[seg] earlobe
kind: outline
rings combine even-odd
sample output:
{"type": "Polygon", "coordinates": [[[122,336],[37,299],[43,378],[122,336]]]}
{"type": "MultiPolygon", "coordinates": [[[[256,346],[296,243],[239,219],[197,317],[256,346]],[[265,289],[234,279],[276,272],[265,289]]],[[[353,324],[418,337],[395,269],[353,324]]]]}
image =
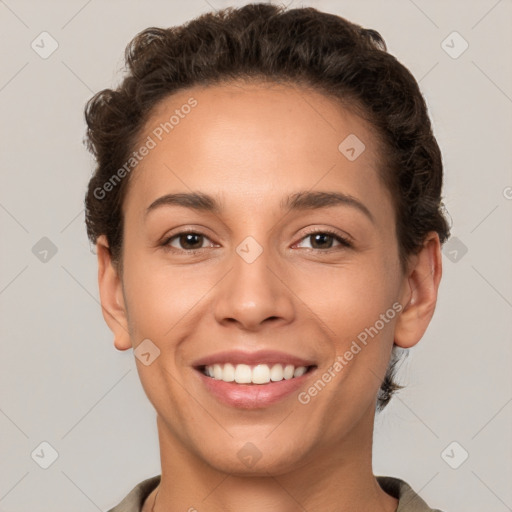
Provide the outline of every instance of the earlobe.
{"type": "Polygon", "coordinates": [[[107,324],[114,335],[114,345],[119,350],[125,350],[132,348],[128,325],[126,308],[123,293],[121,279],[115,267],[112,263],[111,256],[107,240],[105,235],[100,235],[97,240],[96,246],[98,262],[98,279],[100,298],[103,316],[107,324]]]}
{"type": "Polygon", "coordinates": [[[420,252],[411,259],[411,264],[405,277],[402,290],[401,301],[404,308],[396,323],[394,339],[395,344],[403,348],[410,348],[420,341],[426,330],[432,318],[436,306],[438,290],[442,272],[442,262],[441,247],[438,234],[432,231],[427,237],[420,252]]]}

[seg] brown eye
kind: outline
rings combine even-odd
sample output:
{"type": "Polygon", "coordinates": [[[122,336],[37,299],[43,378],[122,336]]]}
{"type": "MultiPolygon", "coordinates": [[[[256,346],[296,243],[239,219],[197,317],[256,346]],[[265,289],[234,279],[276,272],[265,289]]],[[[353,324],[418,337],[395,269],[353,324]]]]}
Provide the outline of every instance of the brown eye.
{"type": "Polygon", "coordinates": [[[200,233],[194,232],[183,232],[172,236],[166,239],[161,245],[171,250],[175,250],[187,252],[194,252],[204,248],[203,245],[205,240],[209,240],[206,236],[200,233]]]}
{"type": "Polygon", "coordinates": [[[327,250],[335,248],[333,245],[337,240],[339,246],[350,248],[352,247],[352,243],[347,239],[333,232],[324,230],[317,230],[306,235],[302,240],[311,239],[311,249],[316,250],[327,250]]]}
{"type": "Polygon", "coordinates": [[[203,235],[199,234],[191,233],[186,233],[188,234],[183,234],[178,237],[179,242],[182,248],[187,249],[197,249],[202,247],[203,241],[203,235]]]}
{"type": "Polygon", "coordinates": [[[316,233],[308,236],[312,241],[313,248],[327,249],[332,247],[335,238],[331,235],[326,233],[316,233]]]}

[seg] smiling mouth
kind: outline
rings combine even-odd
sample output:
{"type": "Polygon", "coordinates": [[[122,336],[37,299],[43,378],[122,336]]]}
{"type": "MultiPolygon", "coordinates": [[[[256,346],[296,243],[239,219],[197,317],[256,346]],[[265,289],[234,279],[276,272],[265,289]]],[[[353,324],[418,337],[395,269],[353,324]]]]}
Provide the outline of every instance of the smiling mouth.
{"type": "Polygon", "coordinates": [[[264,364],[258,364],[254,365],[225,363],[225,364],[204,365],[197,368],[202,374],[213,379],[239,384],[260,385],[294,379],[302,376],[316,368],[316,365],[304,366],[296,366],[289,364],[274,364],[270,365],[264,364]]]}

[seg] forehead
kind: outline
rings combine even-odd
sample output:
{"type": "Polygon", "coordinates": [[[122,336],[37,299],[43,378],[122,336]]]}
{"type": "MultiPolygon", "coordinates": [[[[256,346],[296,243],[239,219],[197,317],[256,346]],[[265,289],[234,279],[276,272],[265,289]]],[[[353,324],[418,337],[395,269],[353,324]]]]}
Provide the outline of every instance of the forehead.
{"type": "Polygon", "coordinates": [[[130,178],[130,188],[123,207],[127,210],[136,207],[139,211],[164,193],[199,191],[223,197],[227,201],[244,198],[250,205],[250,198],[281,202],[284,189],[290,193],[304,189],[338,190],[372,202],[383,201],[388,193],[379,179],[379,150],[378,141],[371,126],[336,100],[316,91],[295,85],[260,82],[236,82],[209,86],[196,86],[182,90],[160,101],[153,109],[141,132],[137,148],[150,141],[152,148],[139,162],[130,178]]]}

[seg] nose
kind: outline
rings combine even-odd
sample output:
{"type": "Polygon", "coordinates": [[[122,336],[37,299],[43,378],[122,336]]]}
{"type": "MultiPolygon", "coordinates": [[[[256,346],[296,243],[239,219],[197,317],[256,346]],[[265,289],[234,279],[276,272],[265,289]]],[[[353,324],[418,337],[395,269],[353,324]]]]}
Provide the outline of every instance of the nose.
{"type": "Polygon", "coordinates": [[[218,323],[226,325],[235,324],[240,328],[249,331],[257,331],[271,324],[280,324],[285,325],[293,320],[294,314],[293,294],[287,282],[287,277],[281,269],[282,267],[276,259],[270,257],[269,251],[265,250],[252,262],[243,258],[237,252],[233,255],[231,269],[220,283],[217,289],[214,304],[214,314],[218,323]]]}

